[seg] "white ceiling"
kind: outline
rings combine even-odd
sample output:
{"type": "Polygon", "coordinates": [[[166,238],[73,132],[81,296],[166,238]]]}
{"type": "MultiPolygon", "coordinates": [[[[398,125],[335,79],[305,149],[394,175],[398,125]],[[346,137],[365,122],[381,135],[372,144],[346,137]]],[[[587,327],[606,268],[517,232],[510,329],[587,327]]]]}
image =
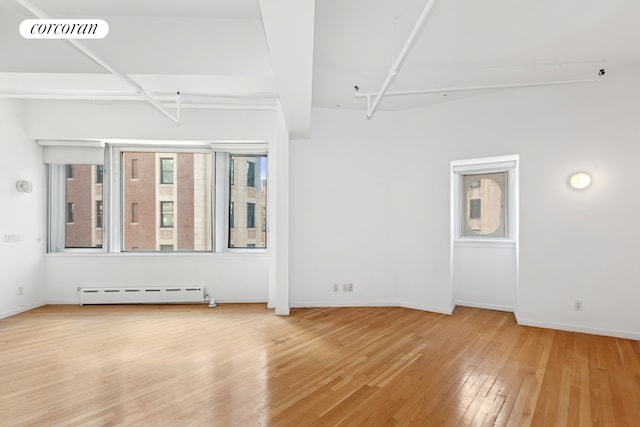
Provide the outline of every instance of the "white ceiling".
{"type": "MultiPolygon", "coordinates": [[[[607,76],[614,76],[617,68],[640,62],[640,1],[633,0],[439,0],[395,80],[389,90],[429,89],[433,88],[596,78],[599,68],[607,68],[607,76]]],[[[358,85],[365,92],[379,92],[394,59],[400,52],[427,0],[324,0],[316,2],[316,29],[314,63],[314,105],[364,108],[367,101],[353,97],[353,86],[358,85]]],[[[441,95],[384,98],[379,109],[400,109],[443,100],[441,95]]]]}
{"type": "MultiPolygon", "coordinates": [[[[97,54],[124,73],[139,77],[156,92],[173,92],[185,87],[205,93],[241,93],[245,97],[266,95],[282,97],[290,129],[299,128],[301,136],[308,133],[311,105],[365,110],[366,101],[354,98],[354,84],[364,92],[378,92],[427,0],[315,0],[307,0],[29,0],[52,17],[104,18],[111,25],[108,38],[84,42],[97,54]]],[[[607,78],[614,78],[617,69],[640,63],[640,0],[440,0],[389,90],[402,90],[593,78],[600,68],[607,68],[607,78]]],[[[51,89],[66,89],[89,90],[112,90],[113,85],[89,76],[107,74],[103,69],[65,42],[54,40],[25,40],[16,31],[21,20],[34,17],[14,0],[0,0],[0,92],[17,92],[47,83],[51,89]]],[[[395,110],[457,99],[471,94],[460,93],[444,98],[441,94],[384,98],[379,109],[395,110]]]]}

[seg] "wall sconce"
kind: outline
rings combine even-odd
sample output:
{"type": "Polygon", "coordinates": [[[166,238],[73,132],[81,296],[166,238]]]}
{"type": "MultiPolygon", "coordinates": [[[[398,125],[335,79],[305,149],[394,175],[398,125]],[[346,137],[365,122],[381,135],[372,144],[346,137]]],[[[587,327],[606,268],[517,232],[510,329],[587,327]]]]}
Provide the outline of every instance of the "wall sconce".
{"type": "Polygon", "coordinates": [[[591,183],[591,176],[584,172],[577,172],[572,174],[569,180],[571,187],[578,190],[582,190],[587,188],[591,183]]]}
{"type": "Polygon", "coordinates": [[[16,187],[19,192],[24,193],[31,193],[33,190],[33,185],[31,181],[25,180],[18,180],[16,184],[16,187]]]}

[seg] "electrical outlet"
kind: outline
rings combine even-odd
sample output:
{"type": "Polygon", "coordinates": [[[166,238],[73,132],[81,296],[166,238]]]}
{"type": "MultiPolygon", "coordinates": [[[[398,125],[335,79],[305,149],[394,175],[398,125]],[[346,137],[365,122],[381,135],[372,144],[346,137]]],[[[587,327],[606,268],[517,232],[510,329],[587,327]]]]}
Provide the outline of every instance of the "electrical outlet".
{"type": "Polygon", "coordinates": [[[5,233],[4,236],[4,241],[7,242],[20,242],[24,241],[24,234],[22,233],[5,233]]]}
{"type": "Polygon", "coordinates": [[[581,301],[580,300],[576,300],[574,303],[574,310],[577,311],[581,311],[583,310],[583,306],[581,301]]]}
{"type": "Polygon", "coordinates": [[[343,292],[353,292],[353,283],[345,283],[347,284],[343,284],[343,292]]]}
{"type": "Polygon", "coordinates": [[[19,286],[21,287],[17,287],[17,294],[18,296],[22,296],[24,294],[24,290],[23,287],[19,286]]]}
{"type": "Polygon", "coordinates": [[[339,285],[336,283],[334,283],[333,286],[333,292],[338,292],[339,290],[339,285]]]}

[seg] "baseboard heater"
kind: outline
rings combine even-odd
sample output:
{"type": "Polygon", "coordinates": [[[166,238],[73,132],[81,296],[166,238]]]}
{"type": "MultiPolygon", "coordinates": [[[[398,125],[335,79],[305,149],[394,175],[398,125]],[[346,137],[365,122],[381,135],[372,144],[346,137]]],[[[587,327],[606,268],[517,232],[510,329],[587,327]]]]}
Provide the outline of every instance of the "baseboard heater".
{"type": "Polygon", "coordinates": [[[151,304],[174,303],[205,303],[205,288],[196,286],[192,287],[146,287],[79,287],[80,305],[91,304],[151,304]]]}

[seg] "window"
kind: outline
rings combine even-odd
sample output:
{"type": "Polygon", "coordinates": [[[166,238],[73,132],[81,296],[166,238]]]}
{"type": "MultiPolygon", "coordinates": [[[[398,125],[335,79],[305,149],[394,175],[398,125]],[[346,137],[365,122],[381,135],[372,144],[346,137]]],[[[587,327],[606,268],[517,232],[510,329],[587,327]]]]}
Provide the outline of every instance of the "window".
{"type": "Polygon", "coordinates": [[[452,198],[454,202],[452,212],[452,234],[457,244],[482,245],[481,241],[490,244],[505,244],[510,245],[517,240],[517,221],[518,155],[473,159],[451,162],[452,198]]]}
{"type": "Polygon", "coordinates": [[[247,206],[247,228],[255,228],[255,203],[248,203],[247,206]]]}
{"type": "Polygon", "coordinates": [[[139,203],[132,203],[131,206],[131,223],[134,224],[138,224],[139,222],[139,218],[138,214],[139,210],[139,203]]]}
{"type": "Polygon", "coordinates": [[[250,161],[246,161],[247,181],[247,186],[250,187],[255,187],[255,163],[250,161]]]}
{"type": "Polygon", "coordinates": [[[69,249],[91,249],[102,248],[104,218],[103,203],[103,184],[95,182],[100,165],[84,164],[48,164],[49,186],[49,240],[48,245],[49,251],[61,251],[69,249]],[[72,179],[67,177],[73,175],[72,179]]]}
{"type": "Polygon", "coordinates": [[[141,251],[161,251],[172,245],[174,251],[212,251],[212,155],[210,150],[156,151],[131,151],[123,149],[114,154],[116,166],[120,164],[124,172],[131,170],[130,164],[136,162],[138,171],[138,180],[130,180],[125,173],[119,186],[120,192],[119,200],[122,234],[121,250],[128,251],[136,247],[141,251]],[[165,185],[170,181],[172,185],[165,185]]]}
{"type": "Polygon", "coordinates": [[[168,202],[161,202],[161,222],[160,226],[164,228],[172,228],[174,225],[174,203],[170,201],[168,202]]]}
{"type": "Polygon", "coordinates": [[[130,161],[130,179],[133,180],[138,180],[138,159],[136,158],[131,158],[130,161]]]}
{"type": "Polygon", "coordinates": [[[506,237],[506,212],[505,208],[508,171],[495,173],[466,175],[462,176],[464,200],[465,217],[462,228],[465,236],[479,236],[506,237]]]}
{"type": "Polygon", "coordinates": [[[230,185],[229,200],[229,224],[228,232],[229,238],[228,247],[246,249],[250,248],[265,249],[267,242],[266,220],[267,194],[267,155],[258,156],[248,155],[229,155],[229,170],[246,170],[246,176],[239,174],[233,184],[230,185]]]}
{"type": "MultiPolygon", "coordinates": [[[[470,199],[469,202],[470,203],[469,212],[470,212],[469,217],[471,219],[480,219],[481,215],[481,199],[470,199]]],[[[471,188],[475,187],[472,183],[471,188]]]]}
{"type": "Polygon", "coordinates": [[[103,226],[103,202],[101,201],[96,201],[96,228],[102,228],[103,226]]]}
{"type": "Polygon", "coordinates": [[[67,202],[66,217],[66,224],[70,224],[74,223],[74,203],[72,202],[67,202]]]}
{"type": "Polygon", "coordinates": [[[174,158],[161,158],[160,161],[161,166],[160,169],[160,184],[174,184],[174,158]]]}
{"type": "MultiPolygon", "coordinates": [[[[59,157],[47,164],[49,181],[48,250],[52,252],[75,250],[102,249],[105,239],[104,251],[113,252],[141,251],[152,252],[189,252],[193,251],[224,252],[230,248],[245,249],[265,249],[267,240],[267,155],[262,144],[258,154],[250,153],[246,146],[239,146],[248,153],[236,154],[201,146],[189,148],[158,144],[155,148],[145,145],[132,149],[126,143],[106,147],[96,147],[99,152],[92,161],[109,160],[104,163],[80,163],[58,164],[59,157]]],[[[66,151],[73,151],[73,146],[66,151]]]]}

